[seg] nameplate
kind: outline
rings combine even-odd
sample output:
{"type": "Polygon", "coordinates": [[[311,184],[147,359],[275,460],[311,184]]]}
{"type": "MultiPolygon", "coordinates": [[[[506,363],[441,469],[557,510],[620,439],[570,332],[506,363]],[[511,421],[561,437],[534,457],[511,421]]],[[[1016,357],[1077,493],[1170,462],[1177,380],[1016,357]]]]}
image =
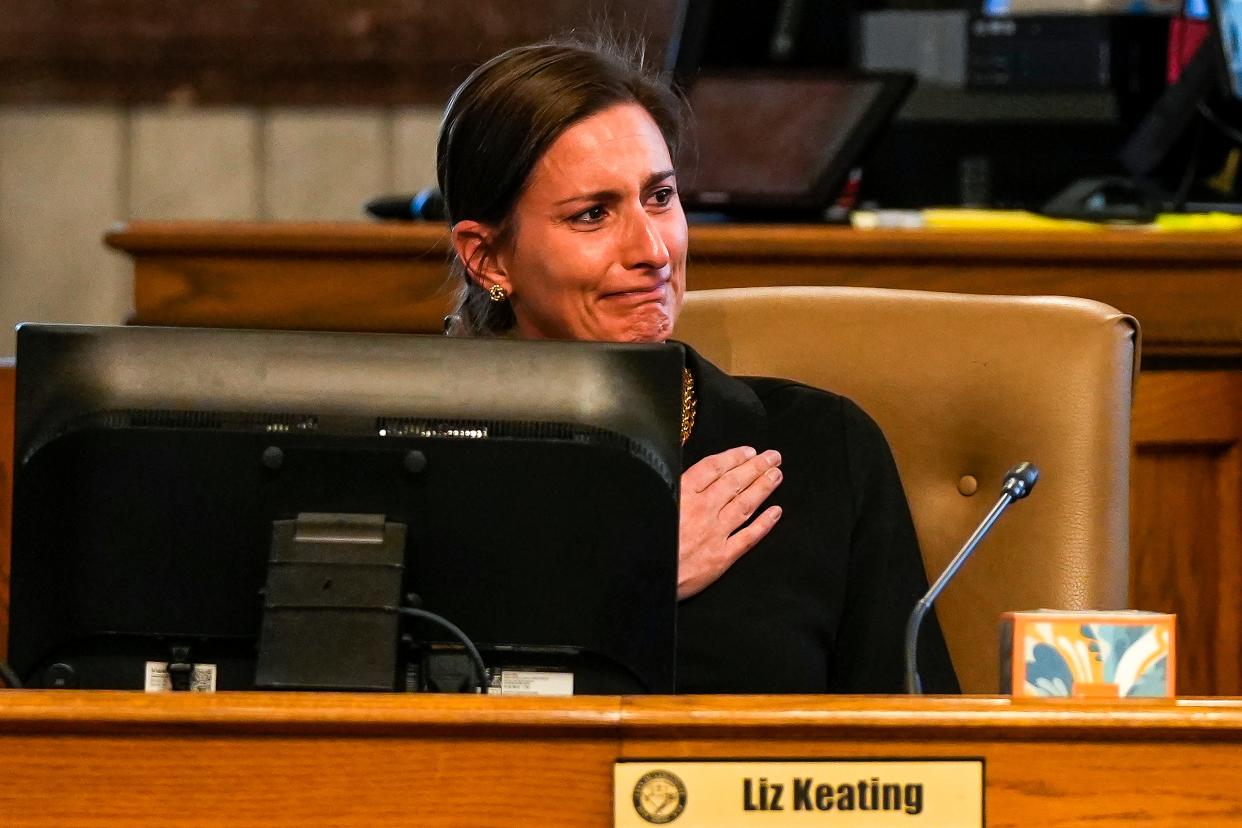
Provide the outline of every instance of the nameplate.
{"type": "Polygon", "coordinates": [[[621,760],[614,765],[614,827],[619,828],[647,828],[652,825],[670,825],[676,828],[732,828],[736,826],[931,826],[938,828],[981,828],[984,823],[984,763],[982,759],[916,759],[782,761],[766,760],[691,761],[621,760]]]}

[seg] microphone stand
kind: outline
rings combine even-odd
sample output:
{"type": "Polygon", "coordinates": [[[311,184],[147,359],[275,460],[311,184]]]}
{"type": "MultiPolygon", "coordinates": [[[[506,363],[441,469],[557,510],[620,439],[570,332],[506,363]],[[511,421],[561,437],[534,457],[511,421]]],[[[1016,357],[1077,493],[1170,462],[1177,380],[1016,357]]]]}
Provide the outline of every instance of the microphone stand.
{"type": "Polygon", "coordinates": [[[1012,502],[1026,497],[1038,479],[1038,469],[1030,462],[1023,462],[1014,467],[1007,473],[1001,494],[997,502],[927,592],[916,604],[908,620],[905,641],[905,690],[908,695],[922,694],[922,687],[917,668],[917,645],[919,632],[925,616],[938,596],[952,579],[1002,514],[1012,502]]]}

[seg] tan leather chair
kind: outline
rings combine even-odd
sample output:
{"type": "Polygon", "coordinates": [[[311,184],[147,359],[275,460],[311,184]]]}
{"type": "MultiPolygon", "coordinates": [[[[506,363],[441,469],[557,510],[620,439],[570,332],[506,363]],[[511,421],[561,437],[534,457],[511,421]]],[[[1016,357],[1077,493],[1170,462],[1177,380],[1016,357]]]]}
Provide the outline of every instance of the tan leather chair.
{"type": "Polygon", "coordinates": [[[1139,332],[1136,320],[1102,303],[1072,298],[987,296],[867,288],[779,287],[689,291],[675,334],[729,374],[785,377],[844,394],[859,403],[880,424],[892,447],[910,503],[930,582],[940,573],[999,496],[1004,472],[1019,461],[1030,460],[1040,468],[1040,479],[1030,498],[1013,504],[936,604],[964,693],[996,693],[998,688],[998,620],[1003,611],[1043,608],[1115,609],[1127,606],[1130,409],[1139,356],[1139,332]]]}

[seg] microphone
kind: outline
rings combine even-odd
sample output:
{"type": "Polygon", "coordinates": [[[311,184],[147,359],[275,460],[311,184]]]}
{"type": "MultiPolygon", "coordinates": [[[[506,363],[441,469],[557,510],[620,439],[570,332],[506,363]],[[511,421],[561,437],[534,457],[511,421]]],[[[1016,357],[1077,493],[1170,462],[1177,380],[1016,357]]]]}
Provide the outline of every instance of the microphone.
{"type": "Polygon", "coordinates": [[[1033,488],[1039,477],[1039,470],[1031,462],[1022,462],[1010,469],[1005,476],[1000,497],[991,510],[924,596],[916,604],[908,620],[905,642],[905,689],[907,694],[922,694],[922,688],[917,669],[917,645],[919,632],[924,618],[933,603],[995,523],[1000,516],[1012,502],[1026,497],[1033,488]]]}
{"type": "Polygon", "coordinates": [[[409,221],[416,220],[442,220],[446,218],[444,200],[437,188],[424,188],[414,195],[387,195],[374,198],[367,202],[364,209],[374,218],[409,221]]]}

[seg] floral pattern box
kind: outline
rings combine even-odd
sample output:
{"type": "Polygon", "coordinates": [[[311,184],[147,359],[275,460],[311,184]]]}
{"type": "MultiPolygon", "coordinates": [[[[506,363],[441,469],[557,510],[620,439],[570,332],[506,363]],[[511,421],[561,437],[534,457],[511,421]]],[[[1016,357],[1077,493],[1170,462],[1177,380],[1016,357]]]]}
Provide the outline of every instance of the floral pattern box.
{"type": "Polygon", "coordinates": [[[1039,611],[1005,613],[1001,626],[1001,692],[1018,697],[1090,697],[1117,698],[1130,697],[1163,698],[1175,696],[1175,615],[1136,611],[1039,611]]]}

